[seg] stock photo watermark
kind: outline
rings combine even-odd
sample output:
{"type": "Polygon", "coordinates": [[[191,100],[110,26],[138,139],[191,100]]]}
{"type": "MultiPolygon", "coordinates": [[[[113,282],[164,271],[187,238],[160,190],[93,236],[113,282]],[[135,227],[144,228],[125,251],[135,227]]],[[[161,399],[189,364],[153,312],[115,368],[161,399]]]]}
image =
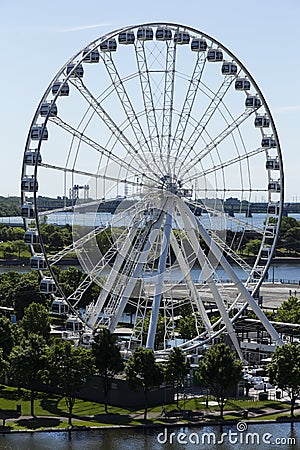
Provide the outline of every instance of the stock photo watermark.
{"type": "Polygon", "coordinates": [[[189,444],[200,445],[219,445],[228,443],[232,445],[236,444],[249,445],[256,445],[265,444],[277,446],[296,445],[296,438],[292,437],[275,437],[270,433],[265,433],[261,434],[257,432],[249,432],[247,423],[243,422],[239,422],[236,426],[235,430],[230,430],[226,432],[218,433],[213,431],[205,432],[201,431],[197,432],[171,432],[165,427],[163,432],[162,432],[157,435],[157,442],[160,444],[180,444],[185,445],[189,444]]]}

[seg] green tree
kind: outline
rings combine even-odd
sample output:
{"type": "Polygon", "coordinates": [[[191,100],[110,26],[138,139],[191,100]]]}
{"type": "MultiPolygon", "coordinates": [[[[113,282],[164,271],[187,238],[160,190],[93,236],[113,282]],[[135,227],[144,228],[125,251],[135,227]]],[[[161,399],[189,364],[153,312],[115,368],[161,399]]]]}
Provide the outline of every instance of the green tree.
{"type": "Polygon", "coordinates": [[[54,231],[53,233],[49,235],[49,245],[50,249],[58,250],[62,248],[64,244],[64,242],[63,237],[61,233],[57,231],[54,231]]]}
{"type": "Polygon", "coordinates": [[[47,341],[50,337],[50,318],[48,310],[44,305],[33,302],[26,308],[25,308],[23,317],[19,323],[20,326],[26,338],[32,333],[41,335],[47,341]]]}
{"type": "Polygon", "coordinates": [[[156,363],[153,350],[140,347],[135,349],[134,353],[131,356],[125,368],[125,372],[127,380],[132,388],[135,389],[141,387],[144,393],[144,420],[147,420],[148,400],[148,391],[155,386],[159,386],[163,381],[164,377],[163,370],[160,364],[156,363]]]}
{"type": "Polygon", "coordinates": [[[40,284],[39,279],[38,273],[35,272],[37,271],[33,271],[25,274],[22,274],[18,281],[12,288],[11,297],[12,301],[12,305],[15,309],[17,317],[19,320],[23,317],[24,309],[28,306],[34,301],[37,303],[44,303],[44,297],[40,294],[39,285],[40,284]]]}
{"type": "Polygon", "coordinates": [[[46,350],[45,357],[45,369],[43,375],[43,380],[51,385],[60,389],[65,399],[69,414],[68,421],[70,426],[72,426],[72,413],[76,398],[76,396],[82,387],[95,372],[94,359],[90,350],[78,347],[73,347],[69,341],[63,341],[57,340],[52,347],[50,347],[46,350]]]}
{"type": "Polygon", "coordinates": [[[291,417],[294,417],[294,410],[296,401],[300,394],[300,346],[288,343],[281,346],[277,347],[272,357],[271,363],[268,366],[268,370],[270,379],[270,383],[277,385],[281,389],[285,390],[288,394],[291,400],[291,417]]]}
{"type": "Polygon", "coordinates": [[[102,329],[95,337],[92,346],[92,353],[95,359],[95,365],[98,373],[102,380],[103,384],[103,388],[105,403],[105,409],[106,413],[108,412],[107,401],[108,393],[110,388],[111,380],[115,375],[123,371],[124,366],[120,350],[116,343],[117,339],[115,335],[111,334],[108,329],[102,329]]]}
{"type": "Polygon", "coordinates": [[[204,387],[208,388],[215,397],[218,403],[220,410],[220,416],[223,420],[223,412],[229,395],[237,384],[242,378],[242,362],[236,359],[236,356],[225,343],[220,343],[210,348],[205,355],[204,359],[199,362],[199,367],[196,376],[199,381],[204,387]]]}
{"type": "Polygon", "coordinates": [[[13,347],[13,332],[11,323],[9,319],[5,317],[1,316],[0,319],[0,347],[3,351],[3,355],[6,360],[8,358],[13,347]]]}
{"type": "Polygon", "coordinates": [[[24,385],[31,391],[31,415],[34,416],[35,383],[40,379],[40,375],[44,365],[44,356],[46,349],[46,343],[42,336],[32,334],[27,338],[22,340],[20,344],[13,347],[9,360],[10,366],[10,374],[19,386],[24,385]]]}
{"type": "Polygon", "coordinates": [[[253,239],[251,240],[245,244],[244,249],[244,251],[248,254],[257,255],[261,246],[261,240],[259,239],[253,239]]]}
{"type": "Polygon", "coordinates": [[[185,356],[182,350],[178,347],[174,347],[171,351],[166,365],[165,372],[165,377],[167,382],[171,382],[176,390],[177,406],[178,408],[179,394],[179,388],[183,386],[185,377],[189,374],[190,366],[185,360],[185,356]]]}
{"type": "Polygon", "coordinates": [[[276,313],[276,321],[281,322],[285,322],[289,323],[300,324],[300,302],[298,298],[294,296],[292,296],[286,301],[284,301],[278,309],[276,313]]]}

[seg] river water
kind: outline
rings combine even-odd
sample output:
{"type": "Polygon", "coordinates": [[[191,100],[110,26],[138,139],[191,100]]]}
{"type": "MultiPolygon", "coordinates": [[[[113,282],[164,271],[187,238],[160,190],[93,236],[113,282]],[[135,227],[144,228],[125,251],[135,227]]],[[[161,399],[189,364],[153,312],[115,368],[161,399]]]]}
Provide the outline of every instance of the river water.
{"type": "Polygon", "coordinates": [[[240,423],[239,426],[248,428],[238,430],[236,425],[228,426],[208,426],[172,428],[130,429],[114,429],[67,432],[51,432],[23,433],[0,435],[0,450],[84,450],[174,450],[185,449],[190,450],[195,449],[250,450],[285,449],[283,450],[300,449],[300,424],[250,424],[240,423]]]}

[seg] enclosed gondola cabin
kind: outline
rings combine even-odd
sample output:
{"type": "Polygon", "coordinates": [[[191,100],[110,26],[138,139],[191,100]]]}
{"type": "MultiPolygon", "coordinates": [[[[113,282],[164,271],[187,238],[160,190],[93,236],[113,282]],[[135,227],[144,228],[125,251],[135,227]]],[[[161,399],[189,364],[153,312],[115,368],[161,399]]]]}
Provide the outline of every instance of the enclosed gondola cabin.
{"type": "Polygon", "coordinates": [[[40,153],[37,152],[39,151],[34,150],[32,151],[26,151],[24,155],[24,159],[23,160],[25,164],[31,166],[35,166],[37,159],[37,164],[40,165],[42,161],[42,159],[40,153]]]}
{"type": "Polygon", "coordinates": [[[268,136],[270,137],[266,137],[262,138],[261,145],[262,148],[276,148],[277,146],[276,140],[272,137],[268,136]]]}
{"type": "Polygon", "coordinates": [[[47,117],[45,116],[49,115],[49,117],[53,117],[57,116],[57,111],[58,113],[57,107],[58,106],[54,103],[43,102],[40,108],[40,115],[43,117],[47,117]]]}
{"type": "Polygon", "coordinates": [[[57,290],[57,288],[55,282],[52,278],[43,278],[40,283],[40,293],[47,294],[51,294],[56,292],[57,290]]]}
{"type": "Polygon", "coordinates": [[[258,115],[255,118],[254,122],[254,126],[258,128],[268,128],[270,125],[270,120],[267,116],[263,115],[264,116],[258,115]]]}
{"type": "Polygon", "coordinates": [[[33,205],[34,204],[28,203],[24,203],[21,207],[21,217],[29,219],[31,219],[35,218],[35,211],[33,205]]]}
{"type": "Polygon", "coordinates": [[[280,207],[278,202],[272,202],[268,204],[268,214],[270,215],[279,216],[280,212],[280,207]]]}
{"type": "Polygon", "coordinates": [[[165,27],[158,27],[155,34],[156,40],[160,41],[164,41],[171,40],[172,38],[172,32],[169,28],[165,27]]]}
{"type": "Polygon", "coordinates": [[[235,82],[235,90],[239,91],[243,91],[250,90],[251,85],[249,80],[246,78],[237,78],[235,82]]]}
{"type": "Polygon", "coordinates": [[[259,108],[261,105],[261,101],[259,97],[255,96],[248,95],[245,101],[245,106],[248,108],[259,108]]]}
{"type": "Polygon", "coordinates": [[[126,44],[124,45],[134,44],[135,40],[135,36],[133,31],[129,30],[127,31],[126,31],[119,33],[118,38],[119,45],[120,44],[126,44]]]}
{"type": "Polygon", "coordinates": [[[207,61],[212,62],[218,62],[223,61],[223,52],[219,49],[209,49],[207,53],[207,61]]]}
{"type": "Polygon", "coordinates": [[[88,49],[84,49],[82,54],[83,60],[84,63],[88,63],[92,64],[95,63],[99,63],[100,55],[99,56],[99,51],[96,49],[90,50],[92,49],[86,48],[88,49]]]}
{"type": "Polygon", "coordinates": [[[233,76],[237,74],[237,65],[233,62],[223,62],[221,71],[223,75],[233,75],[233,76]]]}
{"type": "Polygon", "coordinates": [[[201,38],[193,38],[191,44],[191,51],[198,52],[202,52],[207,50],[207,43],[205,39],[201,38]]]}
{"type": "Polygon", "coordinates": [[[67,302],[63,299],[56,299],[52,302],[51,309],[51,313],[57,315],[65,315],[67,314],[69,310],[69,306],[67,302]]]}
{"type": "Polygon", "coordinates": [[[261,250],[260,258],[263,260],[268,260],[270,256],[271,249],[266,247],[261,250]]]}
{"type": "Polygon", "coordinates": [[[40,139],[44,140],[48,140],[48,133],[47,128],[42,125],[34,125],[36,126],[32,126],[30,134],[31,139],[34,140],[40,140],[40,139]]]}
{"type": "Polygon", "coordinates": [[[55,81],[52,86],[52,94],[55,95],[59,92],[59,96],[68,96],[69,94],[69,86],[67,82],[65,82],[55,81]]]}
{"type": "Polygon", "coordinates": [[[137,31],[137,39],[141,41],[146,41],[153,40],[154,35],[153,30],[151,27],[139,27],[137,31]]]}
{"type": "Polygon", "coordinates": [[[66,321],[66,330],[69,331],[76,333],[77,332],[81,331],[83,328],[83,324],[81,320],[78,317],[74,316],[70,316],[66,321]]]}
{"type": "Polygon", "coordinates": [[[45,270],[47,267],[46,261],[43,255],[34,255],[36,256],[32,256],[30,260],[30,266],[32,270],[45,270]]]}
{"type": "Polygon", "coordinates": [[[28,229],[24,234],[23,240],[26,245],[32,245],[39,244],[39,238],[38,231],[35,229],[28,229]]]}
{"type": "Polygon", "coordinates": [[[180,31],[174,33],[174,41],[176,44],[183,45],[189,44],[190,40],[190,36],[188,32],[180,31]]]}
{"type": "Polygon", "coordinates": [[[71,63],[67,65],[66,71],[67,77],[69,74],[71,78],[82,78],[84,74],[84,70],[82,64],[71,63]]]}
{"type": "Polygon", "coordinates": [[[268,184],[268,188],[269,192],[277,193],[281,192],[281,185],[280,180],[271,180],[268,184]]]}
{"type": "Polygon", "coordinates": [[[266,169],[269,170],[278,170],[280,169],[279,160],[275,158],[268,158],[266,162],[266,169]]]}
{"type": "Polygon", "coordinates": [[[26,176],[22,178],[21,183],[21,188],[22,192],[37,192],[38,190],[38,184],[37,180],[35,180],[34,176],[31,176],[29,177],[26,176]]]}
{"type": "Polygon", "coordinates": [[[105,41],[100,44],[100,50],[103,52],[115,52],[117,49],[117,43],[115,39],[113,38],[105,41]]]}

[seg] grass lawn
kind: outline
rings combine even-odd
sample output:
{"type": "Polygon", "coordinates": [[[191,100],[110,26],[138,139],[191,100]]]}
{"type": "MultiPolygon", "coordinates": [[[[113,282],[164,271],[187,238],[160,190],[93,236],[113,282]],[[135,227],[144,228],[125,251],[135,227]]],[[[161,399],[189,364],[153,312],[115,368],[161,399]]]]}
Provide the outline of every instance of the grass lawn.
{"type": "MultiPolygon", "coordinates": [[[[37,429],[53,427],[58,428],[67,427],[68,412],[64,398],[56,394],[37,392],[35,402],[35,414],[38,418],[30,418],[30,392],[24,388],[19,393],[17,388],[0,385],[0,419],[6,416],[6,429],[37,429]],[[21,405],[22,416],[29,416],[29,418],[18,418],[17,405],[21,405]]],[[[161,415],[162,406],[151,407],[148,410],[148,421],[143,421],[143,408],[135,410],[111,406],[108,407],[109,414],[105,413],[104,404],[77,399],[73,411],[73,426],[80,426],[136,425],[145,424],[163,424],[167,422],[161,415]]],[[[259,419],[276,419],[283,414],[288,415],[285,410],[291,408],[288,403],[276,401],[254,401],[228,400],[225,409],[225,420],[233,419],[240,420],[245,409],[255,413],[259,419]],[[271,414],[265,414],[265,408],[272,408],[271,414]]],[[[219,418],[213,413],[219,411],[218,406],[210,406],[209,410],[205,410],[205,398],[194,398],[179,401],[179,409],[198,411],[209,420],[215,420],[219,418]]],[[[167,412],[178,409],[176,403],[164,405],[167,412]]],[[[253,414],[249,415],[249,420],[253,419],[253,414]]]]}

